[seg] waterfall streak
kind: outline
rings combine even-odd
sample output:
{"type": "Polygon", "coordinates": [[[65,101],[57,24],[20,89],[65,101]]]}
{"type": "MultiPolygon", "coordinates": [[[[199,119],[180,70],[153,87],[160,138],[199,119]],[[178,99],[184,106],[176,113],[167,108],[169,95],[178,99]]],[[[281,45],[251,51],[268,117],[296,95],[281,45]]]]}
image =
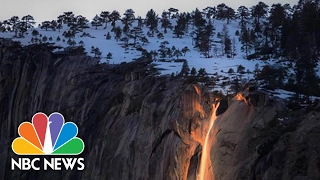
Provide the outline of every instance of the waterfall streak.
{"type": "Polygon", "coordinates": [[[198,177],[198,180],[207,180],[207,174],[206,170],[208,169],[208,158],[210,158],[210,147],[208,147],[208,143],[211,130],[217,117],[216,114],[217,108],[219,107],[219,103],[215,106],[213,103],[213,111],[211,115],[209,125],[209,129],[206,135],[205,142],[204,141],[202,152],[200,164],[200,169],[198,177]]]}

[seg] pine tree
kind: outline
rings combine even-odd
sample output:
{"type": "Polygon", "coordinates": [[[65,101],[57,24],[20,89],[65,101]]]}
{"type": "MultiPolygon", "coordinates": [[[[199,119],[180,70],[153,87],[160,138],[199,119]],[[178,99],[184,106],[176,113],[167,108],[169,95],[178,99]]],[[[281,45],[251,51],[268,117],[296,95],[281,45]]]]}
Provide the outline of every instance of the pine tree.
{"type": "Polygon", "coordinates": [[[21,20],[24,22],[25,27],[23,27],[27,30],[31,28],[33,28],[34,23],[35,25],[35,21],[33,17],[34,16],[28,15],[24,16],[23,16],[21,20]]]}
{"type": "Polygon", "coordinates": [[[288,19],[287,18],[288,14],[286,12],[286,8],[290,8],[291,7],[287,5],[283,6],[280,4],[273,4],[270,10],[270,15],[268,19],[269,20],[270,28],[270,37],[272,45],[273,51],[277,57],[281,56],[283,54],[283,50],[281,48],[281,42],[283,34],[282,30],[285,25],[284,23],[287,22],[288,19]]]}
{"type": "Polygon", "coordinates": [[[197,72],[197,71],[193,66],[190,73],[192,77],[193,76],[196,76],[197,72]]]}
{"type": "Polygon", "coordinates": [[[102,53],[101,52],[99,48],[97,46],[96,48],[92,46],[91,49],[91,53],[94,54],[94,58],[100,58],[102,53]]]}
{"type": "Polygon", "coordinates": [[[143,21],[141,16],[138,16],[137,19],[137,26],[141,28],[143,27],[143,21]]]}
{"type": "Polygon", "coordinates": [[[57,24],[56,28],[58,29],[59,33],[60,33],[61,28],[62,30],[64,17],[63,15],[59,15],[57,18],[57,24]]]}
{"type": "Polygon", "coordinates": [[[63,35],[65,38],[75,38],[76,32],[75,30],[70,30],[63,32],[62,36],[63,35]]]}
{"type": "Polygon", "coordinates": [[[125,35],[129,35],[128,34],[130,30],[129,24],[125,24],[123,27],[122,31],[125,35]]]}
{"type": "Polygon", "coordinates": [[[184,61],[182,67],[180,74],[182,76],[183,76],[187,77],[189,74],[190,69],[187,61],[184,61]]]}
{"type": "Polygon", "coordinates": [[[159,32],[157,35],[158,40],[159,39],[163,39],[164,37],[164,35],[163,34],[159,32]]]}
{"type": "Polygon", "coordinates": [[[50,28],[54,31],[55,31],[58,25],[58,24],[56,20],[52,20],[51,23],[51,24],[50,28]]]}
{"type": "Polygon", "coordinates": [[[211,19],[215,17],[216,13],[216,8],[215,7],[211,7],[209,6],[204,9],[203,10],[204,14],[205,12],[206,17],[210,22],[211,20],[211,19]]]}
{"type": "Polygon", "coordinates": [[[91,23],[91,24],[94,28],[95,26],[96,31],[98,29],[96,28],[103,25],[103,19],[97,15],[96,14],[91,23]]]}
{"type": "Polygon", "coordinates": [[[216,18],[220,20],[224,20],[226,17],[226,13],[228,6],[224,3],[220,3],[222,4],[217,5],[217,11],[216,18]]]}
{"type": "Polygon", "coordinates": [[[198,76],[201,77],[205,77],[207,74],[206,70],[204,69],[206,68],[200,68],[198,71],[198,76]]]}
{"type": "Polygon", "coordinates": [[[250,29],[249,29],[244,26],[241,31],[241,34],[239,39],[242,44],[241,49],[241,51],[246,53],[246,57],[248,57],[248,55],[251,51],[253,47],[253,43],[250,35],[250,29]]]}
{"type": "Polygon", "coordinates": [[[75,20],[75,24],[72,24],[74,25],[70,28],[72,29],[79,30],[77,31],[83,32],[84,28],[85,29],[90,27],[86,24],[89,22],[86,17],[79,15],[77,16],[76,16],[75,20]]]}
{"type": "Polygon", "coordinates": [[[124,25],[123,29],[123,33],[127,34],[128,32],[129,34],[129,30],[132,25],[133,21],[135,18],[134,14],[135,12],[131,9],[127,9],[124,14],[124,18],[123,16],[122,21],[124,25]]]}
{"type": "Polygon", "coordinates": [[[221,34],[221,38],[223,43],[223,49],[225,55],[226,53],[229,57],[231,53],[231,44],[232,46],[231,40],[229,35],[229,31],[227,26],[225,23],[223,26],[222,32],[219,34],[221,34]]]}
{"type": "Polygon", "coordinates": [[[227,19],[227,24],[229,24],[230,20],[235,19],[235,13],[234,9],[233,9],[225,4],[223,3],[222,3],[217,6],[217,19],[219,19],[223,20],[227,19]]]}
{"type": "Polygon", "coordinates": [[[63,25],[63,19],[61,18],[64,18],[60,15],[58,18],[56,27],[58,30],[60,34],[60,31],[63,27],[62,23],[63,25]]]}
{"type": "Polygon", "coordinates": [[[190,13],[188,12],[189,13],[185,13],[186,25],[186,32],[190,31],[189,30],[189,26],[191,25],[192,21],[192,17],[190,13]]]}
{"type": "Polygon", "coordinates": [[[67,12],[64,12],[62,16],[63,20],[63,23],[68,25],[68,26],[72,25],[75,21],[75,16],[73,12],[71,11],[67,12]]]}
{"type": "Polygon", "coordinates": [[[106,57],[106,59],[112,59],[112,54],[113,53],[109,52],[106,57]]]}
{"type": "Polygon", "coordinates": [[[118,40],[121,39],[122,31],[120,27],[118,26],[114,28],[114,32],[116,41],[120,41],[118,40]]]}
{"type": "Polygon", "coordinates": [[[129,44],[129,38],[127,36],[122,38],[119,40],[123,41],[126,49],[127,50],[129,49],[127,48],[129,44]]]}
{"type": "Polygon", "coordinates": [[[174,34],[175,34],[177,38],[181,38],[185,33],[186,26],[187,24],[186,25],[186,20],[184,16],[179,16],[178,21],[177,19],[177,24],[174,29],[174,34]]]}
{"type": "Polygon", "coordinates": [[[240,21],[240,26],[242,27],[246,25],[247,23],[247,19],[249,18],[250,12],[249,14],[249,10],[248,8],[244,6],[240,6],[237,10],[238,16],[239,16],[241,20],[240,21]]]}
{"type": "Polygon", "coordinates": [[[193,16],[194,21],[194,25],[196,28],[200,28],[205,26],[206,22],[206,21],[203,17],[202,12],[199,11],[197,7],[196,10],[194,12],[194,18],[193,16]]]}
{"type": "Polygon", "coordinates": [[[172,52],[174,52],[177,48],[174,46],[171,47],[172,52]]]}
{"type": "Polygon", "coordinates": [[[181,55],[182,57],[182,52],[178,49],[172,50],[173,52],[173,56],[177,57],[175,58],[178,59],[181,55]]]}
{"type": "Polygon", "coordinates": [[[48,40],[47,36],[43,36],[42,41],[45,42],[48,40]]]}
{"type": "Polygon", "coordinates": [[[136,26],[138,27],[134,27],[130,32],[129,37],[133,39],[134,40],[133,45],[135,47],[138,40],[140,41],[144,35],[142,29],[143,28],[136,26]]]}
{"type": "Polygon", "coordinates": [[[173,54],[173,50],[172,52],[171,48],[166,48],[166,56],[170,58],[172,58],[173,54]]]}
{"type": "Polygon", "coordinates": [[[36,39],[37,37],[39,34],[39,33],[35,28],[32,32],[32,37],[33,35],[36,39]]]}
{"type": "Polygon", "coordinates": [[[240,64],[237,68],[237,73],[241,73],[241,74],[245,73],[245,67],[241,65],[240,64]]]}
{"type": "Polygon", "coordinates": [[[230,20],[234,20],[236,17],[234,9],[230,7],[228,7],[226,13],[227,24],[231,23],[230,22],[230,20]]]}
{"type": "Polygon", "coordinates": [[[152,9],[148,11],[146,15],[146,19],[145,22],[147,27],[149,27],[149,29],[153,35],[155,33],[153,32],[157,29],[158,23],[158,18],[154,10],[152,9]]]}
{"type": "Polygon", "coordinates": [[[45,29],[47,32],[48,28],[52,27],[51,26],[51,22],[49,21],[46,21],[42,22],[42,23],[40,27],[41,29],[45,29]]]}
{"type": "Polygon", "coordinates": [[[38,38],[36,37],[40,34],[39,33],[35,28],[32,32],[32,37],[33,35],[34,42],[37,42],[38,38]]]}
{"type": "Polygon", "coordinates": [[[15,33],[14,37],[17,37],[18,36],[18,32],[19,28],[18,30],[18,24],[20,21],[19,17],[18,16],[14,16],[10,18],[8,22],[10,26],[11,24],[12,28],[12,31],[16,32],[15,33]]]}
{"type": "Polygon", "coordinates": [[[111,35],[109,31],[106,36],[106,39],[109,40],[111,39],[111,35]]]}
{"type": "Polygon", "coordinates": [[[168,41],[164,41],[160,43],[159,50],[158,51],[161,59],[162,57],[163,61],[167,56],[167,51],[168,47],[166,46],[170,43],[168,41]]]}
{"type": "Polygon", "coordinates": [[[259,49],[260,44],[257,36],[254,30],[252,29],[250,32],[250,40],[254,48],[253,48],[256,54],[257,50],[258,49],[259,49]]]}
{"type": "Polygon", "coordinates": [[[230,37],[226,37],[224,40],[224,53],[227,54],[228,57],[232,56],[231,55],[231,47],[232,43],[230,37]]]}
{"type": "Polygon", "coordinates": [[[229,68],[228,72],[229,74],[233,74],[234,72],[233,68],[229,68]]]}
{"type": "MultiPolygon", "coordinates": [[[[76,43],[74,40],[68,39],[67,44],[72,47],[73,47],[77,44],[76,43]]],[[[45,42],[45,41],[44,40],[44,42],[45,42]]]]}
{"type": "Polygon", "coordinates": [[[203,27],[198,27],[196,31],[195,32],[195,36],[194,40],[195,44],[195,48],[199,48],[200,52],[204,54],[204,56],[208,58],[211,57],[210,53],[212,45],[212,38],[214,34],[214,29],[215,29],[210,20],[209,23],[203,27]]]}
{"type": "Polygon", "coordinates": [[[6,30],[5,25],[6,24],[0,21],[0,32],[5,32],[6,30]]]}
{"type": "Polygon", "coordinates": [[[299,93],[303,93],[307,95],[318,94],[319,90],[319,80],[316,74],[316,68],[319,60],[320,44],[320,34],[319,36],[320,28],[320,22],[319,17],[320,13],[318,1],[313,1],[301,0],[295,7],[291,18],[286,18],[282,31],[285,36],[281,41],[287,41],[281,43],[285,45],[285,54],[289,59],[293,59],[295,64],[294,68],[296,76],[296,80],[295,84],[300,85],[293,88],[299,93]]]}
{"type": "Polygon", "coordinates": [[[263,54],[269,54],[270,49],[269,44],[269,40],[272,38],[274,38],[274,36],[272,36],[271,31],[272,28],[271,28],[269,23],[268,22],[264,22],[262,27],[263,29],[262,33],[264,37],[264,41],[263,52],[264,50],[263,54]]]}
{"type": "Polygon", "coordinates": [[[83,40],[79,41],[79,45],[84,47],[84,45],[85,45],[83,41],[81,41],[83,40]]]}
{"type": "Polygon", "coordinates": [[[112,29],[111,31],[113,31],[115,27],[116,23],[116,21],[120,20],[120,15],[118,11],[114,10],[109,16],[109,20],[111,21],[112,29]]]}
{"type": "Polygon", "coordinates": [[[181,53],[182,52],[185,57],[186,55],[186,53],[190,51],[190,50],[186,45],[183,49],[182,47],[181,53]]]}
{"type": "Polygon", "coordinates": [[[259,3],[251,8],[251,13],[252,17],[255,17],[257,21],[258,24],[260,24],[260,19],[266,16],[267,12],[268,12],[268,8],[269,6],[265,4],[266,3],[260,1],[259,3]]]}
{"type": "Polygon", "coordinates": [[[108,11],[103,11],[100,13],[100,17],[102,21],[102,23],[105,23],[105,27],[104,27],[106,30],[109,20],[110,12],[108,11]]]}
{"type": "Polygon", "coordinates": [[[165,12],[165,10],[162,14],[161,25],[162,28],[164,28],[164,33],[166,34],[167,33],[167,29],[171,27],[171,23],[168,17],[168,12],[165,12]]]}
{"type": "Polygon", "coordinates": [[[20,38],[24,37],[24,33],[27,32],[26,25],[24,24],[27,24],[23,21],[21,21],[17,23],[16,26],[16,31],[18,31],[18,36],[16,36],[20,38]]]}
{"type": "Polygon", "coordinates": [[[233,58],[237,55],[236,50],[236,41],[234,37],[232,40],[231,56],[233,58]]]}

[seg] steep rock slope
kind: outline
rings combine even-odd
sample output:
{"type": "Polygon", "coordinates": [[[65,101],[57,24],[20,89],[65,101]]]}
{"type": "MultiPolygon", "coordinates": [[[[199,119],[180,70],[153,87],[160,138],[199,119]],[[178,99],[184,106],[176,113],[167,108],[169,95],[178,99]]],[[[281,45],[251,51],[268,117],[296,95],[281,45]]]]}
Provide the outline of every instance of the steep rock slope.
{"type": "MultiPolygon", "coordinates": [[[[0,48],[0,179],[160,179],[197,179],[202,145],[208,130],[208,125],[215,98],[205,88],[186,83],[182,78],[153,77],[152,65],[146,59],[111,67],[107,65],[97,64],[95,60],[86,56],[65,54],[53,54],[49,47],[43,45],[22,47],[10,41],[1,40],[0,48]],[[63,114],[66,120],[74,122],[79,126],[78,136],[85,141],[85,150],[79,157],[85,157],[85,171],[10,171],[11,158],[19,158],[11,150],[11,141],[18,136],[17,129],[22,121],[31,121],[32,115],[39,111],[49,114],[56,111],[63,114]]],[[[223,110],[218,109],[219,115],[210,133],[210,156],[211,166],[207,168],[209,179],[319,179],[319,164],[320,112],[311,112],[304,115],[292,112],[288,114],[281,100],[274,99],[267,102],[262,96],[256,94],[249,99],[255,106],[248,106],[244,101],[234,100],[229,103],[229,108],[222,114],[223,110]]]]}
{"type": "MultiPolygon", "coordinates": [[[[219,179],[223,180],[236,179],[293,179],[320,179],[319,145],[320,131],[320,113],[315,111],[307,113],[287,112],[282,100],[278,99],[274,99],[264,103],[257,103],[261,106],[251,106],[242,101],[233,101],[225,113],[218,117],[210,134],[211,138],[211,144],[210,159],[212,164],[212,168],[208,168],[210,179],[219,179]]],[[[255,102],[260,102],[256,98],[255,102]]]]}
{"type": "Polygon", "coordinates": [[[112,67],[96,64],[94,59],[84,56],[60,55],[52,54],[49,47],[43,46],[31,46],[23,48],[12,42],[3,41],[0,48],[0,65],[1,73],[0,77],[1,121],[1,159],[2,179],[16,179],[31,178],[49,179],[53,178],[80,179],[170,179],[187,178],[191,158],[199,151],[195,151],[200,144],[190,135],[195,131],[201,132],[201,124],[206,122],[210,113],[210,96],[192,85],[185,84],[182,79],[171,80],[166,77],[153,77],[148,69],[153,68],[144,60],[112,67]],[[10,157],[17,158],[12,152],[10,146],[13,139],[18,136],[17,129],[20,123],[24,121],[31,121],[32,115],[39,111],[49,114],[56,111],[63,114],[66,120],[74,122],[79,126],[78,136],[84,140],[86,148],[81,156],[85,158],[86,169],[82,172],[72,171],[50,172],[42,173],[30,171],[23,172],[10,170],[10,157]]]}

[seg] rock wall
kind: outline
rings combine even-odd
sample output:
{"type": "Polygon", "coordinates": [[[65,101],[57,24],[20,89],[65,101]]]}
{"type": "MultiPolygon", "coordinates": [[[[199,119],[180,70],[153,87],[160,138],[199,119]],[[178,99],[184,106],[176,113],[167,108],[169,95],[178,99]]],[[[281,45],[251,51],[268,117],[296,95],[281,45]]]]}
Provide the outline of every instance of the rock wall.
{"type": "Polygon", "coordinates": [[[254,96],[250,96],[254,102],[258,102],[262,106],[254,106],[246,104],[244,101],[233,101],[225,113],[218,117],[210,134],[211,138],[211,146],[210,159],[213,165],[208,169],[215,177],[210,179],[222,180],[239,179],[265,180],[284,179],[289,180],[296,179],[294,180],[320,179],[320,148],[319,144],[320,134],[320,112],[315,112],[303,113],[286,111],[284,101],[280,99],[274,99],[267,102],[259,102],[260,99],[267,99],[254,96]]]}
{"type": "MultiPolygon", "coordinates": [[[[62,55],[53,54],[49,47],[41,45],[22,48],[15,44],[1,44],[0,46],[0,98],[1,104],[0,111],[1,123],[0,127],[1,145],[0,179],[139,179],[183,179],[196,174],[196,168],[189,172],[191,158],[199,156],[199,142],[194,139],[192,135],[202,131],[202,124],[206,122],[211,110],[209,93],[192,85],[185,84],[182,79],[171,79],[167,77],[153,77],[151,72],[152,66],[144,60],[112,67],[102,64],[98,65],[94,59],[84,56],[62,55]],[[49,114],[56,111],[63,114],[66,120],[74,122],[79,126],[78,136],[85,141],[85,149],[81,156],[85,158],[85,171],[54,171],[50,172],[18,171],[10,171],[10,157],[19,158],[11,150],[11,141],[18,136],[17,130],[20,123],[26,121],[30,122],[33,114],[39,111],[49,114]],[[126,76],[132,72],[139,73],[139,78],[132,79],[126,76]]],[[[197,139],[202,139],[201,135],[196,135],[197,139]]],[[[193,162],[197,168],[198,160],[193,162]]]]}
{"type": "MultiPolygon", "coordinates": [[[[130,63],[114,66],[99,64],[93,59],[83,55],[53,54],[50,47],[42,45],[23,47],[10,41],[0,40],[0,179],[88,179],[92,180],[105,179],[117,180],[122,179],[153,179],[157,180],[168,179],[176,180],[181,179],[193,180],[197,178],[201,153],[201,144],[204,140],[208,130],[208,123],[214,97],[203,87],[185,83],[184,78],[153,77],[152,65],[148,61],[140,60],[130,63]],[[62,113],[67,121],[75,122],[79,128],[78,136],[85,141],[85,151],[79,156],[85,158],[85,171],[10,171],[10,158],[19,158],[11,151],[11,142],[18,136],[17,130],[20,123],[26,121],[30,122],[33,114],[40,111],[49,114],[56,111],[62,113]]],[[[259,101],[268,98],[261,98],[258,93],[250,96],[251,107],[242,101],[234,101],[228,106],[227,99],[219,111],[219,115],[210,134],[211,144],[210,158],[212,166],[207,168],[213,179],[319,179],[320,159],[319,155],[320,121],[320,112],[311,112],[307,114],[287,112],[282,100],[259,101]]]]}

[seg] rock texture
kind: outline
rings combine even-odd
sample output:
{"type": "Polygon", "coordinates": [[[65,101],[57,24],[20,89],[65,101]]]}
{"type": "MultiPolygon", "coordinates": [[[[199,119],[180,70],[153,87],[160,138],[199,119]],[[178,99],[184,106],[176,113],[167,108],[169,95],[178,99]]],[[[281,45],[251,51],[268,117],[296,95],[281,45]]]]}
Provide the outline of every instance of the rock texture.
{"type": "Polygon", "coordinates": [[[320,112],[312,112],[305,114],[300,114],[293,112],[288,113],[285,108],[284,101],[280,99],[274,99],[264,98],[268,96],[260,92],[253,92],[247,105],[244,101],[233,101],[225,113],[218,117],[210,134],[211,138],[211,156],[212,168],[207,168],[211,173],[210,179],[228,180],[231,179],[261,179],[265,180],[284,179],[320,179],[319,152],[320,148],[319,144],[320,132],[320,112]],[[249,102],[251,101],[258,106],[252,106],[249,102]],[[264,102],[260,100],[266,100],[270,102],[264,102]],[[258,93],[262,96],[258,98],[258,93]]]}
{"type": "MultiPolygon", "coordinates": [[[[0,179],[7,179],[145,179],[186,179],[189,174],[195,176],[197,168],[193,169],[193,173],[189,172],[191,158],[198,158],[199,142],[202,137],[203,124],[206,123],[211,110],[209,93],[193,85],[184,84],[183,79],[175,79],[171,80],[167,77],[154,77],[151,72],[152,68],[148,61],[142,60],[113,67],[106,65],[98,65],[94,59],[84,56],[62,55],[53,54],[48,46],[32,46],[23,48],[9,42],[3,42],[0,46],[0,74],[1,126],[0,130],[1,138],[1,146],[0,179]],[[20,123],[24,121],[31,121],[33,114],[39,111],[49,114],[56,111],[63,114],[66,120],[74,122],[79,126],[78,136],[84,140],[86,147],[81,156],[85,158],[85,171],[57,171],[41,173],[30,171],[23,172],[10,170],[10,157],[17,158],[12,152],[10,147],[12,140],[18,136],[17,129],[20,123]]],[[[197,167],[198,159],[194,163],[197,167]]]]}
{"type": "MultiPolygon", "coordinates": [[[[208,125],[214,98],[204,87],[185,83],[184,78],[155,77],[152,65],[148,60],[140,60],[130,63],[114,66],[99,64],[93,59],[86,56],[65,53],[53,54],[50,47],[44,45],[21,47],[16,43],[1,39],[0,44],[0,170],[0,179],[88,179],[93,180],[104,179],[167,180],[184,179],[193,180],[197,178],[202,144],[208,131],[208,125]],[[17,129],[21,122],[30,121],[34,113],[39,111],[49,114],[56,111],[63,114],[66,120],[74,122],[79,126],[78,136],[85,141],[85,151],[79,156],[85,158],[85,171],[80,171],[10,171],[10,158],[19,158],[11,150],[11,141],[18,136],[17,129]]],[[[319,179],[320,160],[319,162],[320,113],[316,112],[297,116],[289,116],[281,100],[271,100],[267,103],[257,93],[250,97],[251,107],[242,101],[234,101],[230,104],[225,100],[210,135],[211,143],[210,161],[213,166],[208,168],[212,179],[319,179]]]]}

